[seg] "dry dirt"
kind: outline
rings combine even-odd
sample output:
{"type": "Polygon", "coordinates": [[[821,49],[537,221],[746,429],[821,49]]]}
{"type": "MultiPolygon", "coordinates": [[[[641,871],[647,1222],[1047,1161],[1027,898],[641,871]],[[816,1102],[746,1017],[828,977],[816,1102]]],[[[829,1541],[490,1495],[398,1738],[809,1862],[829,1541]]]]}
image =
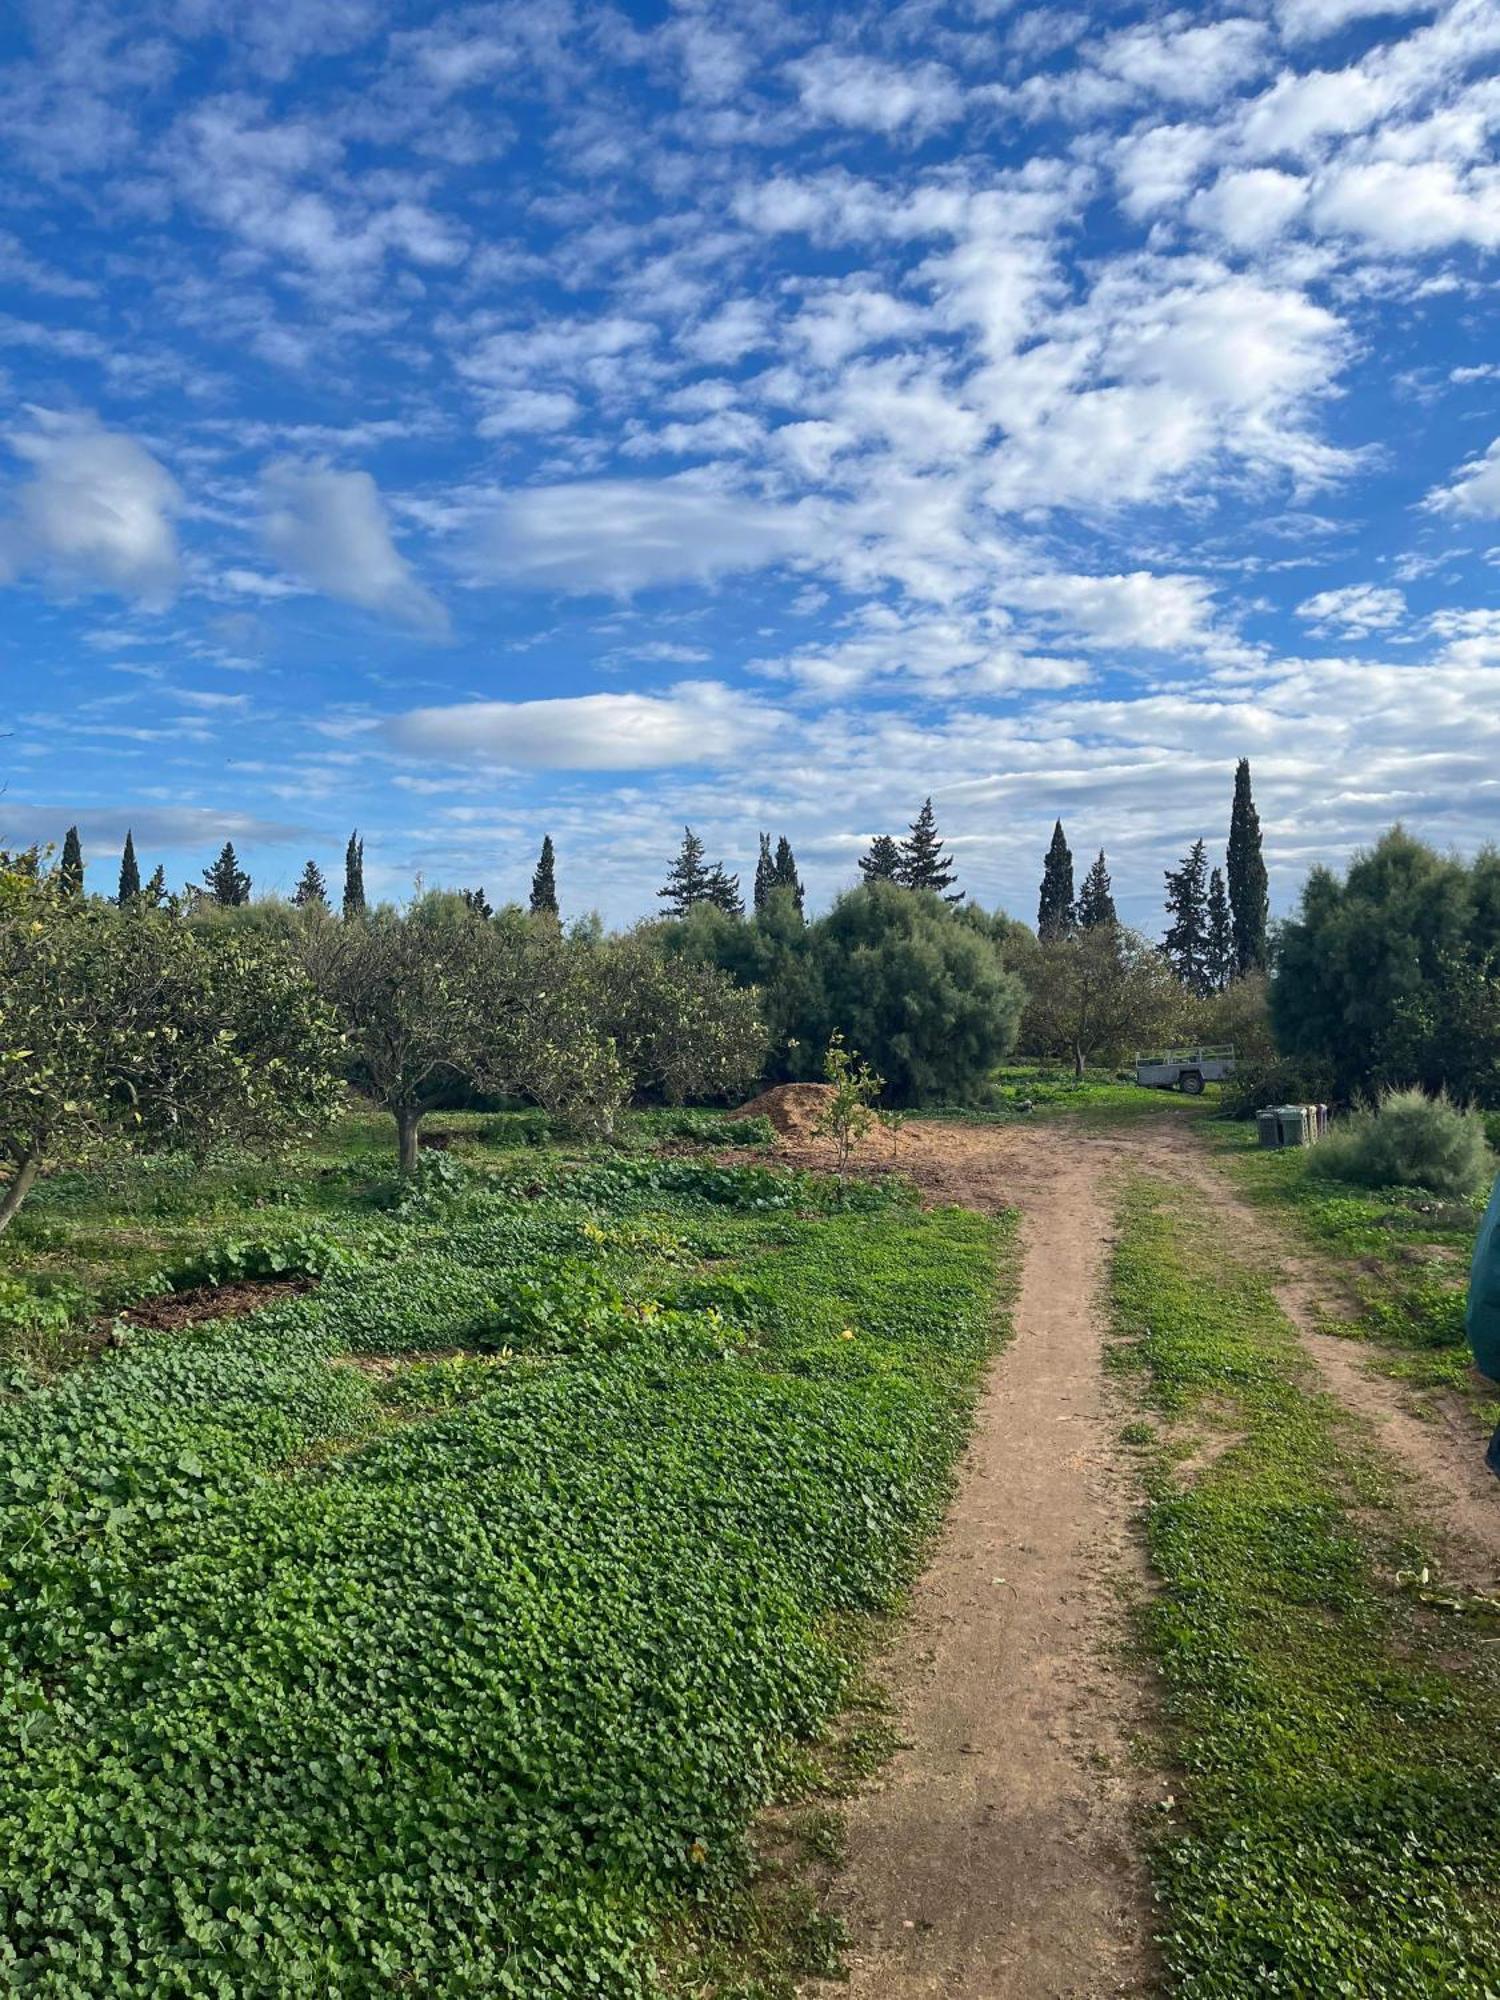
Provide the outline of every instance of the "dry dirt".
{"type": "MultiPolygon", "coordinates": [[[[177,1292],[160,1294],[124,1308],[115,1318],[131,1326],[154,1330],[173,1330],[203,1321],[247,1315],[291,1294],[312,1290],[316,1281],[305,1274],[281,1278],[243,1281],[197,1287],[177,1292]]],[[[101,1322],[101,1329],[107,1329],[114,1322],[101,1322]]]]}

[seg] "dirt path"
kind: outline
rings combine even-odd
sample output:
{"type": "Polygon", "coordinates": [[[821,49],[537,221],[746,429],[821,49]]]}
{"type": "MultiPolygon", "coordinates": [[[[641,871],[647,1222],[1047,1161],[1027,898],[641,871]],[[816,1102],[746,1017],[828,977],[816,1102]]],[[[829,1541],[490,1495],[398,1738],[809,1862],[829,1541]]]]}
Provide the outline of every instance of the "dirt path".
{"type": "Polygon", "coordinates": [[[984,1393],[957,1497],[884,1675],[898,1702],[904,1747],[850,1816],[850,1858],[836,1902],[850,1929],[852,1978],[846,1989],[817,1985],[808,1992],[847,1991],[856,2000],[1098,2000],[1150,1990],[1150,1902],[1135,1828],[1146,1777],[1129,1759],[1128,1738],[1144,1707],[1140,1689],[1111,1651],[1119,1632],[1122,1591],[1145,1573],[1129,1526],[1135,1509],[1102,1367],[1103,1324],[1098,1300],[1112,1222],[1100,1179],[1124,1154],[1119,1143],[1040,1126],[1022,1131],[917,1126],[902,1137],[901,1164],[933,1196],[987,1209],[1017,1204],[1023,1212],[1024,1265],[1013,1336],[984,1393]]]}

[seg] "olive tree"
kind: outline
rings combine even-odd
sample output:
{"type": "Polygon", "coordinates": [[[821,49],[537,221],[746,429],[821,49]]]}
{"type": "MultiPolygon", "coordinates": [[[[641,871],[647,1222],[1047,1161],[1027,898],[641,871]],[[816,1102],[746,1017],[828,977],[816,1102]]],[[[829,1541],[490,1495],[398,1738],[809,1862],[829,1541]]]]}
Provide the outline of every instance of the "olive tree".
{"type": "Polygon", "coordinates": [[[11,1167],[0,1201],[0,1231],[8,1226],[47,1162],[80,1159],[104,1143],[205,1152],[220,1141],[270,1142],[330,1116],[338,1101],[340,1044],[337,1028],[284,939],[246,932],[194,928],[169,913],[62,896],[52,880],[9,868],[0,872],[0,1154],[11,1167]]]}
{"type": "Polygon", "coordinates": [[[1135,1044],[1145,1044],[1169,1034],[1182,1003],[1182,992],[1164,956],[1139,934],[1119,925],[1104,924],[1042,938],[1027,964],[1028,995],[1023,1028],[1024,1046],[1038,1054],[1066,1053],[1080,1079],[1090,1059],[1119,1059],[1135,1044]]]}

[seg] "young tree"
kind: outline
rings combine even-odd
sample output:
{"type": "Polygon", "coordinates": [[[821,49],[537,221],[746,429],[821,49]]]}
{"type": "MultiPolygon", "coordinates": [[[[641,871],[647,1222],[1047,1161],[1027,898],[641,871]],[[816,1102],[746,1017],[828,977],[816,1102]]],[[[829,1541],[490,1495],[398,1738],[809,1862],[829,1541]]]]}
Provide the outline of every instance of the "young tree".
{"type": "Polygon", "coordinates": [[[544,837],[537,864],[532,877],[529,908],[532,915],[543,915],[556,918],[560,915],[555,876],[555,853],[552,839],[549,832],[544,837]]]}
{"type": "Polygon", "coordinates": [[[689,826],[685,826],[683,841],[665,884],[658,892],[658,897],[666,903],[668,916],[682,918],[696,905],[710,899],[711,872],[706,864],[704,843],[689,826]]]}
{"type": "Polygon", "coordinates": [[[962,900],[962,892],[949,894],[956,873],[939,836],[930,795],[900,846],[897,880],[903,887],[942,894],[945,900],[955,902],[962,900]]]}
{"type": "Polygon", "coordinates": [[[203,882],[211,900],[220,907],[239,907],[250,900],[251,879],[239,866],[232,842],[227,841],[214,863],[203,871],[203,882]]]}
{"type": "Polygon", "coordinates": [[[1046,856],[1039,896],[1037,934],[1043,941],[1066,935],[1076,924],[1073,859],[1060,819],[1057,819],[1046,856]]]}
{"type": "Polygon", "coordinates": [[[59,885],[61,893],[70,897],[82,896],[84,885],[84,864],[78,828],[73,824],[66,832],[59,868],[59,885]]]}
{"type": "Polygon", "coordinates": [[[858,864],[865,881],[899,881],[901,872],[901,848],[897,841],[888,834],[880,834],[874,837],[866,854],[861,857],[858,864]]]}
{"type": "Polygon", "coordinates": [[[1231,919],[1234,969],[1238,975],[1265,969],[1268,958],[1268,879],[1262,851],[1260,821],[1252,798],[1249,760],[1241,758],[1237,764],[1227,856],[1227,888],[1231,919]]]}
{"type": "Polygon", "coordinates": [[[127,829],[121,860],[116,902],[122,908],[129,906],[141,893],[141,883],[134,845],[132,831],[127,829]]]}
{"type": "Polygon", "coordinates": [[[350,834],[346,849],[345,876],[342,904],[342,913],[345,919],[351,919],[364,913],[367,908],[363,873],[364,843],[357,830],[350,834]]]}
{"type": "Polygon", "coordinates": [[[1176,870],[1166,871],[1166,908],[1170,919],[1162,947],[1179,980],[1189,993],[1201,996],[1211,990],[1206,879],[1207,869],[1204,842],[1199,838],[1176,870]]]}
{"type": "Polygon", "coordinates": [[[1230,907],[1226,893],[1223,871],[1215,866],[1210,875],[1206,902],[1206,976],[1208,988],[1213,991],[1220,991],[1234,976],[1235,968],[1230,907]]]}
{"type": "Polygon", "coordinates": [[[328,899],[325,879],[316,861],[310,858],[306,863],[295,889],[292,900],[296,906],[304,908],[311,907],[328,908],[328,899]]]}
{"type": "Polygon", "coordinates": [[[805,915],[805,893],[791,846],[786,836],[782,835],[778,840],[772,867],[772,888],[787,891],[791,896],[799,915],[805,915]]]}
{"type": "Polygon", "coordinates": [[[167,891],[165,871],[163,864],[158,864],[154,870],[145,887],[140,893],[145,907],[158,910],[167,900],[167,891]]]}
{"type": "Polygon", "coordinates": [[[1090,1061],[1119,1059],[1167,1034],[1182,1003],[1182,994],[1162,954],[1136,933],[1116,924],[1083,927],[1042,941],[1027,968],[1027,1000],[1022,1044],[1039,1055],[1066,1054],[1080,1079],[1090,1061]]]}
{"type": "Polygon", "coordinates": [[[753,909],[758,914],[764,909],[766,901],[774,882],[775,874],[769,834],[763,831],[759,836],[759,847],[753,885],[753,909]]]}
{"type": "Polygon", "coordinates": [[[841,1180],[846,1177],[852,1151],[875,1127],[878,1115],[874,1107],[885,1081],[844,1044],[843,1035],[836,1030],[829,1040],[824,1067],[824,1079],[832,1091],[813,1128],[816,1135],[832,1138],[835,1147],[836,1169],[841,1180]]]}
{"type": "Polygon", "coordinates": [[[1076,904],[1076,922],[1081,929],[1088,929],[1117,924],[1118,920],[1105,853],[1102,848],[1085,877],[1076,904]]]}

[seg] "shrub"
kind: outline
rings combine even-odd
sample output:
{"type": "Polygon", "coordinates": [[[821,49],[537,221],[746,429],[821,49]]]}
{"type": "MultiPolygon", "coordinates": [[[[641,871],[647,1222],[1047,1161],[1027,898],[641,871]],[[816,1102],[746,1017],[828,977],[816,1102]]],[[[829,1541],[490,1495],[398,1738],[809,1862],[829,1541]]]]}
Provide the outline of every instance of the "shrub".
{"type": "Polygon", "coordinates": [[[1219,1116],[1230,1119],[1249,1119],[1262,1107],[1283,1103],[1329,1102],[1334,1095],[1332,1072],[1314,1059],[1274,1058],[1267,1061],[1238,1064],[1235,1074],[1222,1084],[1219,1116]]]}
{"type": "Polygon", "coordinates": [[[1312,1170],[1323,1176],[1369,1187],[1415,1186],[1446,1195],[1470,1195],[1495,1169],[1495,1160],[1488,1147],[1482,1118],[1441,1095],[1430,1097],[1416,1088],[1385,1093],[1377,1105],[1357,1112],[1333,1129],[1311,1158],[1312,1170]]]}

